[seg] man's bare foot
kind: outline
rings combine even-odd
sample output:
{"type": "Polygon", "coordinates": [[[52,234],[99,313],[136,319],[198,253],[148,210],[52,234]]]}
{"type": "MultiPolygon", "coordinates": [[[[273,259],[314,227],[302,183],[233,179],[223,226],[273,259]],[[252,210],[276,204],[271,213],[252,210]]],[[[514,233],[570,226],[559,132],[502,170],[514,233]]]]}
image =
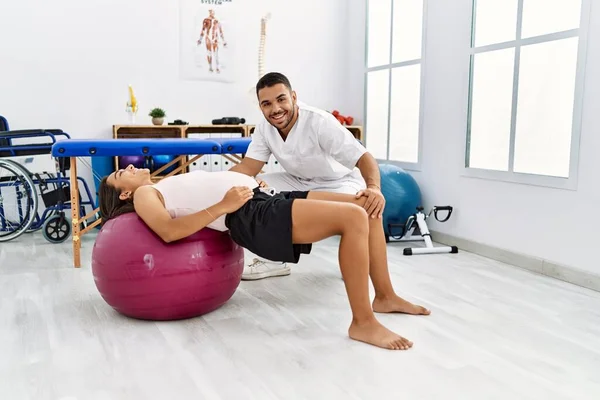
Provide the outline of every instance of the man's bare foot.
{"type": "Polygon", "coordinates": [[[431,312],[427,309],[421,306],[415,305],[405,300],[398,296],[394,295],[393,297],[385,298],[379,298],[375,297],[372,306],[374,311],[380,313],[403,313],[415,315],[429,315],[431,312]]]}
{"type": "Polygon", "coordinates": [[[395,350],[407,350],[414,344],[410,341],[396,334],[383,326],[375,319],[374,319],[364,323],[358,323],[353,321],[348,331],[350,338],[386,349],[395,350]]]}

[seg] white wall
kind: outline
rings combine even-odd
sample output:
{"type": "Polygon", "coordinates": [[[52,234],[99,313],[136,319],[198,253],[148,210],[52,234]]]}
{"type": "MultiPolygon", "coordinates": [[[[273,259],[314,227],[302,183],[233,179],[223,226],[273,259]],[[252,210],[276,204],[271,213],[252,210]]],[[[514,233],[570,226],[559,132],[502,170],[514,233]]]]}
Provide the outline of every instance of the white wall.
{"type": "MultiPolygon", "coordinates": [[[[468,85],[468,55],[470,32],[470,0],[435,1],[429,0],[427,20],[427,40],[425,50],[425,90],[423,107],[424,121],[422,136],[424,148],[422,171],[413,173],[420,184],[427,206],[450,204],[456,207],[451,220],[443,224],[431,221],[431,228],[441,232],[595,273],[600,275],[600,262],[595,250],[599,239],[600,213],[595,210],[600,204],[600,181],[597,176],[600,168],[600,112],[600,52],[600,6],[595,4],[592,11],[587,60],[579,166],[579,183],[576,191],[564,190],[472,178],[461,176],[461,169],[464,164],[467,89],[468,85]]],[[[365,16],[355,15],[357,20],[365,16]]]]}
{"type": "Polygon", "coordinates": [[[351,5],[347,6],[347,17],[348,21],[346,25],[346,64],[344,68],[346,73],[343,86],[348,94],[346,102],[347,109],[339,111],[344,115],[349,115],[353,116],[355,120],[354,124],[364,125],[364,112],[365,98],[364,94],[365,86],[365,81],[364,77],[366,53],[365,41],[366,21],[365,16],[366,8],[366,4],[365,0],[352,0],[351,5]]]}
{"type": "Polygon", "coordinates": [[[242,17],[240,23],[249,23],[239,31],[245,44],[240,50],[238,63],[243,64],[240,80],[233,84],[179,80],[179,2],[175,0],[58,0],[50,2],[39,0],[1,1],[0,7],[0,115],[6,116],[13,129],[37,127],[60,127],[77,138],[93,138],[110,137],[112,125],[128,123],[124,107],[128,98],[127,85],[132,83],[140,105],[137,123],[149,124],[148,111],[155,106],[166,108],[169,122],[179,118],[195,124],[209,123],[212,119],[227,116],[245,117],[248,123],[256,123],[261,115],[249,91],[257,80],[257,63],[261,16],[269,10],[273,15],[267,26],[267,70],[278,70],[288,75],[301,100],[325,109],[347,110],[348,92],[345,83],[347,60],[347,9],[345,0],[252,0],[236,0],[242,17]]]}

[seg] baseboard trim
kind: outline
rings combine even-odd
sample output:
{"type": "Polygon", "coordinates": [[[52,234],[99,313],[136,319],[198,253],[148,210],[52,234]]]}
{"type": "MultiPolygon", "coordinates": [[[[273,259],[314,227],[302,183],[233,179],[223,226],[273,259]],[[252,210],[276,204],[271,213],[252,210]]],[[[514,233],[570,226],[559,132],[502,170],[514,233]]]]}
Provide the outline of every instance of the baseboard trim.
{"type": "Polygon", "coordinates": [[[431,230],[432,240],[443,245],[456,245],[459,249],[473,253],[537,273],[576,285],[597,291],[600,291],[600,275],[598,275],[572,267],[559,264],[543,259],[484,244],[459,237],[431,230]]]}

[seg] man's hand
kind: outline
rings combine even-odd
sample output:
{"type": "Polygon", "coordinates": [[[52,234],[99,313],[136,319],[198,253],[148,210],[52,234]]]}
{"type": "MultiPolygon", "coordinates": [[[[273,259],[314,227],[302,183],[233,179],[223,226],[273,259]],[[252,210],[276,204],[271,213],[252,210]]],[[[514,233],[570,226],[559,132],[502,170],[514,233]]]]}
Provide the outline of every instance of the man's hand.
{"type": "Polygon", "coordinates": [[[359,191],[356,195],[356,200],[363,196],[367,197],[364,208],[367,212],[367,214],[373,218],[381,218],[383,214],[385,206],[385,199],[379,188],[375,187],[371,187],[364,190],[359,191]]]}
{"type": "Polygon", "coordinates": [[[252,198],[254,194],[252,189],[247,187],[237,186],[230,189],[225,195],[221,203],[222,208],[225,214],[234,212],[238,210],[248,201],[252,198]]]}

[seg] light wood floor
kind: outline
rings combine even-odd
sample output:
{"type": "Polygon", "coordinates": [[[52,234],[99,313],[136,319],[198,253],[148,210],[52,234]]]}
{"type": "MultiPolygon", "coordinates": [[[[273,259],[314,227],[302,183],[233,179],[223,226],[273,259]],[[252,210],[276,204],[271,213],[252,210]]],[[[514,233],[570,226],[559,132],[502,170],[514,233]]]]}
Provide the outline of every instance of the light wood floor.
{"type": "Polygon", "coordinates": [[[83,269],[71,269],[71,244],[51,245],[38,234],[31,234],[9,243],[0,243],[0,398],[8,400],[233,399],[477,399],[600,399],[600,294],[464,252],[457,255],[403,256],[400,243],[388,245],[391,274],[398,293],[431,309],[432,316],[381,315],[382,322],[416,343],[411,351],[388,351],[352,341],[346,335],[350,314],[343,284],[337,268],[337,240],[317,243],[311,256],[304,258],[288,277],[242,283],[235,295],[224,307],[204,317],[184,321],[155,323],[128,319],[116,313],[98,296],[88,264],[94,236],[84,236],[83,269]]]}

